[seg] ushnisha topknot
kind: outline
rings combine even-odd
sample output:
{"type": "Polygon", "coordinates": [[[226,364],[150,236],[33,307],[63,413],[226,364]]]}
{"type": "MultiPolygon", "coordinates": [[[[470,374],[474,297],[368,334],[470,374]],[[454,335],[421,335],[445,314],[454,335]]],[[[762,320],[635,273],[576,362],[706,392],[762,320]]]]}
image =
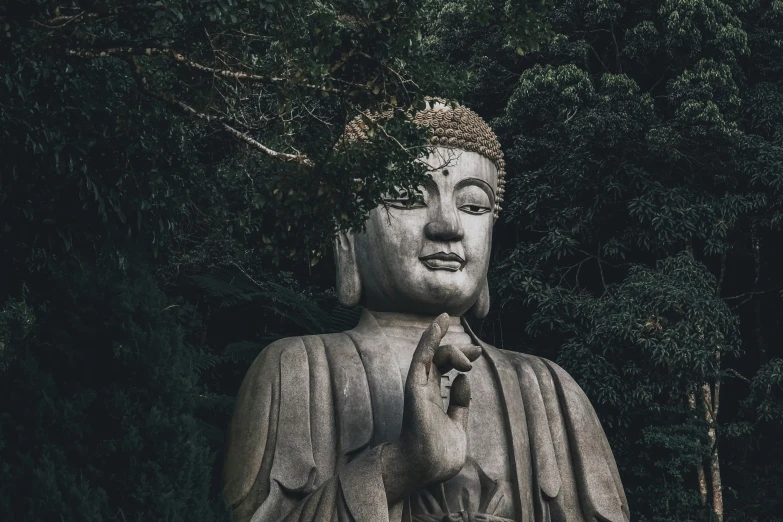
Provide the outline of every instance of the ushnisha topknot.
{"type": "MultiPolygon", "coordinates": [[[[457,104],[450,105],[443,98],[425,97],[426,108],[416,112],[413,120],[415,124],[432,130],[433,134],[429,141],[434,145],[475,152],[485,157],[494,163],[498,170],[498,183],[494,213],[494,217],[497,218],[504,198],[505,186],[505,163],[499,142],[495,134],[481,117],[467,107],[457,104]]],[[[366,132],[368,128],[361,115],[355,118],[346,125],[344,137],[349,141],[360,141],[368,139],[366,132]]],[[[393,117],[393,110],[389,109],[381,113],[365,114],[364,117],[374,121],[380,119],[389,119],[393,117]]]]}

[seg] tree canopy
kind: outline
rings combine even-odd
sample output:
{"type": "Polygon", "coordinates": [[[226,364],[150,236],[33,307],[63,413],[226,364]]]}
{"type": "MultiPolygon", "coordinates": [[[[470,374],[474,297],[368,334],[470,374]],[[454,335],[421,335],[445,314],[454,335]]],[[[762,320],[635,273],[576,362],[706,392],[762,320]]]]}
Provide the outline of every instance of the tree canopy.
{"type": "Polygon", "coordinates": [[[225,0],[89,1],[11,1],[0,6],[0,518],[11,520],[229,520],[220,495],[223,436],[234,395],[250,362],[270,341],[288,335],[350,329],[358,313],[335,305],[331,240],[338,229],[361,228],[364,217],[386,192],[416,188],[425,173],[411,160],[421,154],[427,137],[403,116],[431,94],[456,99],[490,121],[505,150],[509,183],[505,207],[495,228],[490,279],[493,312],[475,327],[497,347],[548,356],[573,374],[597,408],[620,468],[635,520],[782,520],[783,390],[781,242],[783,159],[783,3],[776,0],[557,0],[382,0],[276,1],[225,0]],[[398,117],[372,122],[369,141],[359,145],[340,140],[345,123],[360,114],[391,109],[398,117]]]}

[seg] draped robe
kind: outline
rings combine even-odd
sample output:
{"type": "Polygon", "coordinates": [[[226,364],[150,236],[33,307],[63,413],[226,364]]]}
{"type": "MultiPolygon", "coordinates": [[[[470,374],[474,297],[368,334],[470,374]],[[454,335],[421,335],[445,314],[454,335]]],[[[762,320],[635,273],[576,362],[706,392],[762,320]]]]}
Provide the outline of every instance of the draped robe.
{"type": "MultiPolygon", "coordinates": [[[[388,506],[381,474],[380,443],[398,440],[403,412],[404,384],[380,326],[366,310],[357,328],[343,333],[281,339],[267,347],[252,364],[241,386],[228,435],[224,492],[238,522],[316,521],[365,522],[407,522],[412,519],[410,501],[388,506]]],[[[481,378],[497,393],[506,425],[468,428],[468,442],[481,440],[479,429],[505,430],[508,443],[507,453],[513,479],[509,493],[516,520],[523,522],[630,521],[628,506],[614,459],[596,414],[582,390],[566,372],[547,359],[497,349],[480,341],[464,323],[474,342],[482,347],[487,364],[477,365],[467,374],[472,383],[481,378]]]]}

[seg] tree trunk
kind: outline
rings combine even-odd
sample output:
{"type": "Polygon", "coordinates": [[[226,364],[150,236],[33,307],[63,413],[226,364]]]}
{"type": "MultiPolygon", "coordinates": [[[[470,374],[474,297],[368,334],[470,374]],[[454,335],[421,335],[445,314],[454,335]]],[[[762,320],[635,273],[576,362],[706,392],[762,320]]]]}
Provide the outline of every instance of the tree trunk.
{"type": "Polygon", "coordinates": [[[717,518],[718,522],[723,522],[724,516],[722,490],[718,449],[717,444],[713,449],[710,468],[712,484],[712,493],[713,511],[717,518]]]}
{"type": "MultiPolygon", "coordinates": [[[[724,515],[723,508],[722,485],[720,470],[716,425],[719,402],[720,378],[718,378],[714,385],[714,390],[711,390],[710,385],[706,383],[702,385],[702,399],[704,410],[704,416],[709,425],[708,432],[708,437],[710,448],[710,480],[712,488],[712,511],[718,522],[723,522],[724,515]]],[[[720,354],[716,352],[716,360],[719,366],[720,358],[720,354]]]]}
{"type": "MultiPolygon", "coordinates": [[[[697,476],[700,498],[702,506],[707,506],[708,497],[707,484],[704,466],[701,463],[697,465],[697,476]]],[[[696,413],[696,393],[692,391],[688,393],[688,403],[691,410],[696,413]]]]}

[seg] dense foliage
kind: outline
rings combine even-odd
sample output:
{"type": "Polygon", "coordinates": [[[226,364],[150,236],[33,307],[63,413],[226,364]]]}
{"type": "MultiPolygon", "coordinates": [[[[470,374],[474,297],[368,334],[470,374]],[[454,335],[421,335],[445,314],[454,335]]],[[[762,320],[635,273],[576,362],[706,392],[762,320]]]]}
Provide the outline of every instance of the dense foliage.
{"type": "Polygon", "coordinates": [[[554,33],[543,47],[522,57],[498,49],[479,27],[462,29],[459,40],[452,36],[447,2],[434,45],[472,73],[475,83],[455,93],[493,119],[509,160],[510,186],[507,211],[497,233],[494,289],[501,306],[483,330],[506,348],[537,352],[556,359],[576,377],[595,403],[609,433],[636,519],[673,521],[706,519],[771,520],[783,514],[780,466],[780,301],[781,183],[783,179],[783,6],[780,2],[691,0],[655,2],[559,1],[547,17],[554,33]]]}
{"type": "Polygon", "coordinates": [[[221,512],[219,504],[211,505],[208,494],[214,458],[194,413],[205,390],[198,382],[201,350],[188,343],[184,329],[187,312],[170,306],[150,276],[136,267],[122,273],[104,267],[88,268],[66,261],[52,266],[44,277],[51,291],[45,298],[29,296],[28,305],[37,311],[32,332],[11,345],[13,352],[3,371],[0,429],[3,457],[0,472],[0,516],[5,520],[23,519],[100,521],[109,520],[212,520],[221,512]]]}
{"type": "Polygon", "coordinates": [[[343,124],[362,110],[416,107],[427,94],[452,96],[479,112],[498,131],[508,159],[509,193],[495,233],[491,285],[494,311],[478,326],[486,339],[503,348],[536,353],[556,360],[575,376],[599,411],[620,468],[635,520],[783,520],[783,356],[781,250],[783,161],[783,2],[770,0],[576,0],[503,2],[498,0],[316,1],[175,0],[131,2],[37,1],[0,4],[0,518],[11,520],[228,520],[220,495],[222,436],[236,391],[252,357],[279,336],[350,328],[357,312],[336,307],[329,250],[333,231],[356,226],[384,192],[415,185],[422,174],[409,160],[421,151],[424,136],[399,117],[372,127],[371,141],[361,145],[339,142],[343,124]]]}

